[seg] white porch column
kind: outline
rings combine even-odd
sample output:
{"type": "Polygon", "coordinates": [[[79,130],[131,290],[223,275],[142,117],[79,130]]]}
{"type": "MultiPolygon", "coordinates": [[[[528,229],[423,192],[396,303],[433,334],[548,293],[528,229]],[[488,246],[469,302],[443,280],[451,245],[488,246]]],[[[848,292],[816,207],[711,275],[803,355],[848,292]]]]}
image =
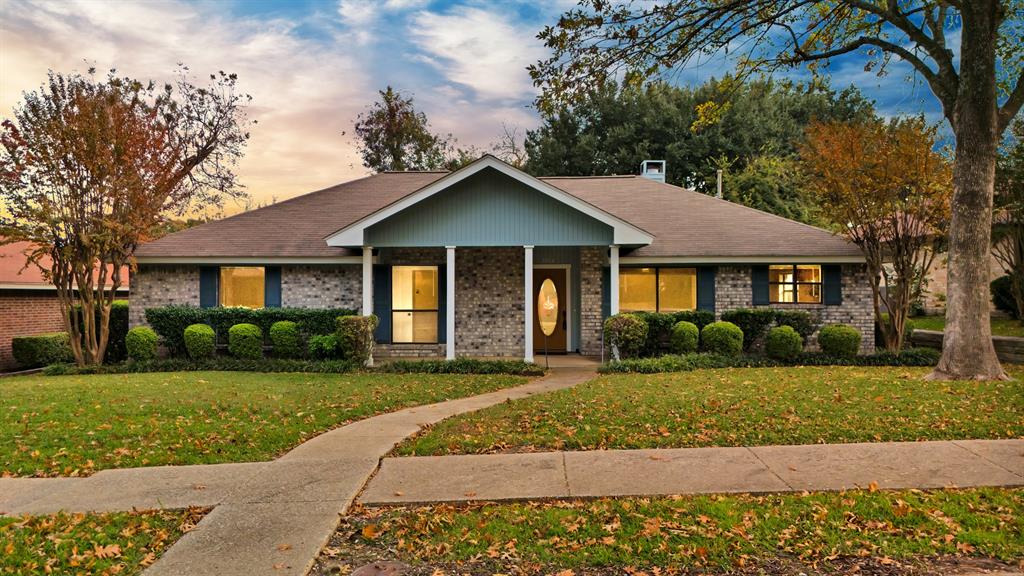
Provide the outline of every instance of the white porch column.
{"type": "Polygon", "coordinates": [[[365,245],[362,249],[362,315],[367,316],[373,313],[373,276],[372,247],[365,245]]]}
{"type": "Polygon", "coordinates": [[[525,362],[533,362],[534,358],[533,327],[534,310],[533,293],[533,246],[524,246],[524,327],[525,331],[524,336],[525,349],[524,358],[525,362]]]}
{"type": "Polygon", "coordinates": [[[455,285],[456,281],[455,266],[455,246],[446,246],[446,254],[447,258],[446,267],[446,360],[455,360],[456,341],[455,322],[455,285]]]}
{"type": "Polygon", "coordinates": [[[610,245],[610,279],[609,289],[610,303],[610,314],[615,315],[619,313],[619,246],[615,245],[610,245]]]}

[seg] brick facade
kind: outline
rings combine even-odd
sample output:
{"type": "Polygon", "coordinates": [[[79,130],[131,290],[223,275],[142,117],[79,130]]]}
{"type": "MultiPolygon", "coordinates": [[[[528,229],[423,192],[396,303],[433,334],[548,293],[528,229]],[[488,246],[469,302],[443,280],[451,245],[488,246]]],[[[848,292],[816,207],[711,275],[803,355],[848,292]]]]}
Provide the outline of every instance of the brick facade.
{"type": "Polygon", "coordinates": [[[0,292],[0,371],[16,369],[11,349],[12,337],[64,331],[64,327],[57,296],[46,291],[36,292],[19,290],[0,292]]]}
{"type": "Polygon", "coordinates": [[[137,270],[131,276],[131,303],[129,309],[129,325],[133,327],[145,324],[145,309],[175,304],[196,306],[200,306],[199,285],[199,267],[194,265],[139,265],[137,270]]]}
{"type": "MultiPolygon", "coordinates": [[[[862,333],[861,353],[869,353],[874,351],[874,318],[871,289],[865,265],[842,265],[842,304],[837,306],[798,304],[772,304],[771,308],[809,311],[819,325],[839,323],[852,325],[862,333]]],[[[747,266],[722,266],[717,269],[716,280],[716,317],[720,317],[722,313],[731,309],[752,307],[751,267],[747,266]]],[[[816,346],[816,333],[811,336],[808,346],[813,350],[816,346]]]]}
{"type": "Polygon", "coordinates": [[[607,264],[606,249],[599,247],[582,247],[580,251],[580,312],[579,316],[581,325],[579,347],[581,354],[589,356],[599,356],[602,352],[602,281],[603,269],[607,264]]]}
{"type": "Polygon", "coordinates": [[[344,265],[340,266],[322,265],[297,265],[295,266],[282,266],[281,290],[282,306],[301,308],[345,308],[358,311],[362,305],[362,273],[360,265],[344,265]]]}
{"type": "Polygon", "coordinates": [[[524,283],[524,248],[456,249],[456,356],[502,356],[523,358],[525,349],[525,327],[523,287],[524,283]]]}

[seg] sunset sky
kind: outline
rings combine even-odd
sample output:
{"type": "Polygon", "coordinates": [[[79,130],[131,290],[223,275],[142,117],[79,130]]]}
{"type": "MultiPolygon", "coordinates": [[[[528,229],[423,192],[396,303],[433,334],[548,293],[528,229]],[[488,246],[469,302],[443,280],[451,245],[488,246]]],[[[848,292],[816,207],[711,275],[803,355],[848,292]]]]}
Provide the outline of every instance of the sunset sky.
{"type": "MultiPolygon", "coordinates": [[[[461,144],[489,148],[505,124],[524,130],[536,126],[539,118],[530,106],[535,94],[525,67],[546,55],[535,34],[574,3],[566,0],[526,1],[331,0],[253,1],[153,1],[132,3],[109,0],[65,0],[59,2],[0,0],[0,110],[7,119],[24,91],[38,89],[49,68],[64,72],[116,68],[121,73],[141,79],[170,79],[180,61],[201,77],[219,70],[238,73],[242,90],[254,96],[248,115],[258,121],[238,173],[256,203],[280,200],[367,174],[351,138],[352,122],[386,84],[413,94],[437,132],[452,133],[461,144]]],[[[842,87],[855,82],[887,114],[927,112],[932,120],[939,121],[937,105],[925,86],[911,77],[908,66],[896,65],[885,78],[866,72],[856,58],[833,66],[833,86],[842,87]]],[[[718,59],[678,72],[673,81],[695,84],[728,71],[728,62],[718,59]]]]}

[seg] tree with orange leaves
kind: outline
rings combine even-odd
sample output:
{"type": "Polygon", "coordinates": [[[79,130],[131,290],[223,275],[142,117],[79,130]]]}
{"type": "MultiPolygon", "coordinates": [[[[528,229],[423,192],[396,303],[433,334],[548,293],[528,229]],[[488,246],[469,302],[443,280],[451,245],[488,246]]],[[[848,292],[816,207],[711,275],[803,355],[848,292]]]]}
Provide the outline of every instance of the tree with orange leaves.
{"type": "Polygon", "coordinates": [[[89,76],[50,73],[47,84],[38,91],[26,94],[11,119],[4,120],[0,134],[0,197],[6,209],[0,215],[0,231],[4,242],[29,241],[35,248],[26,254],[26,266],[37,265],[56,288],[76,362],[81,365],[102,363],[108,342],[110,309],[117,290],[122,284],[121,269],[131,263],[132,254],[166,214],[183,214],[195,207],[219,206],[225,198],[243,196],[232,169],[248,138],[242,104],[249,98],[236,92],[236,76],[223,73],[211,75],[209,87],[197,87],[188,80],[184,67],[176,83],[158,86],[111,74],[99,81],[90,69],[89,76]],[[81,313],[72,313],[80,305],[81,313]]]}
{"type": "Polygon", "coordinates": [[[813,123],[808,129],[800,154],[810,181],[809,189],[821,205],[823,214],[863,251],[871,281],[875,315],[880,325],[885,345],[889,350],[899,350],[903,344],[906,321],[920,281],[926,274],[945,237],[950,218],[950,200],[952,192],[952,173],[949,161],[935,150],[936,130],[926,124],[921,117],[862,123],[813,123]]]}

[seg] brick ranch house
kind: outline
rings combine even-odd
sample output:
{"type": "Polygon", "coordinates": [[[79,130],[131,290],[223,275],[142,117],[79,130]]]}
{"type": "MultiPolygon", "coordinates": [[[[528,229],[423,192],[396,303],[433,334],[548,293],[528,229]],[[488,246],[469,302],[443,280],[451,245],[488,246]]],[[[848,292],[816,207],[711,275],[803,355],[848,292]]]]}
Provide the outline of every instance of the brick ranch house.
{"type": "MultiPolygon", "coordinates": [[[[25,267],[25,252],[31,245],[22,241],[0,245],[0,372],[16,369],[11,347],[12,338],[16,337],[63,331],[64,327],[55,287],[44,279],[40,270],[35,266],[25,267]]],[[[128,298],[128,289],[126,285],[118,294],[118,298],[128,298]]]]}
{"type": "Polygon", "coordinates": [[[645,161],[640,176],[535,178],[489,155],[453,172],[383,172],[163,237],[137,249],[138,270],[132,277],[131,325],[144,324],[144,309],[166,305],[223,306],[346,307],[381,318],[376,356],[517,357],[530,360],[547,345],[550,351],[602,354],[602,320],[612,313],[640,310],[674,311],[698,308],[720,313],[739,307],[763,306],[807,310],[823,323],[846,322],[862,331],[864,352],[874,348],[871,294],[863,258],[857,247],[827,231],[665,183],[663,161],[645,161]]]}

